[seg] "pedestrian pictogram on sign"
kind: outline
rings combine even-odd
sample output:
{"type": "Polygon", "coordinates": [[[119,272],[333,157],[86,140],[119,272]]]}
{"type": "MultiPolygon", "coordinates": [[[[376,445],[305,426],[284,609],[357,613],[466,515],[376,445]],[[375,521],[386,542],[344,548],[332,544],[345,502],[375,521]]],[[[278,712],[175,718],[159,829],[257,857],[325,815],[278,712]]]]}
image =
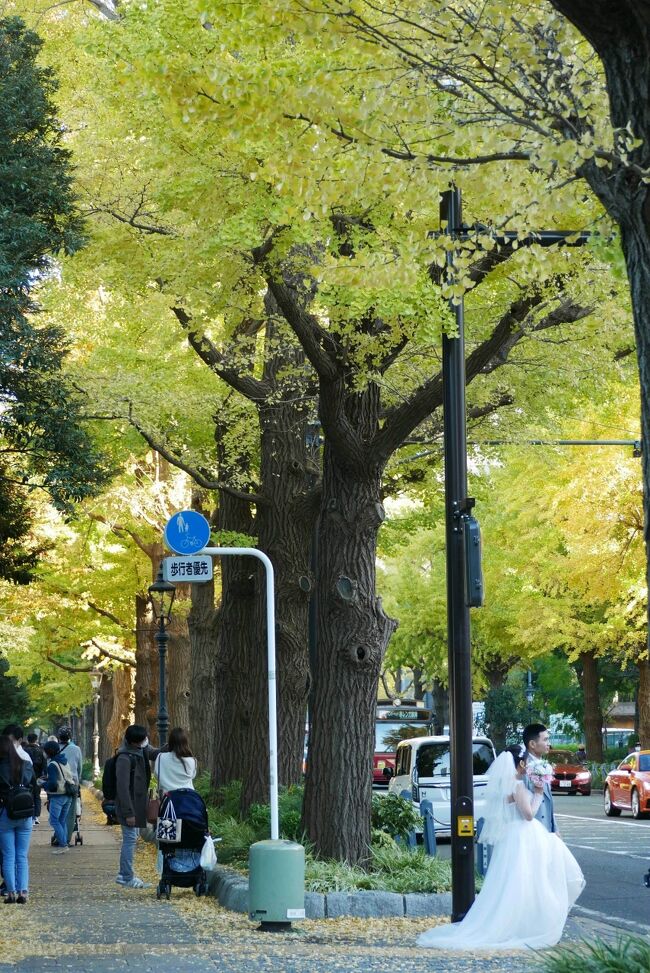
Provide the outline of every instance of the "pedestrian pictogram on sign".
{"type": "Polygon", "coordinates": [[[174,514],[167,523],[164,530],[164,539],[168,547],[177,554],[190,555],[200,552],[208,543],[210,538],[210,526],[204,515],[192,510],[185,510],[174,514]]]}

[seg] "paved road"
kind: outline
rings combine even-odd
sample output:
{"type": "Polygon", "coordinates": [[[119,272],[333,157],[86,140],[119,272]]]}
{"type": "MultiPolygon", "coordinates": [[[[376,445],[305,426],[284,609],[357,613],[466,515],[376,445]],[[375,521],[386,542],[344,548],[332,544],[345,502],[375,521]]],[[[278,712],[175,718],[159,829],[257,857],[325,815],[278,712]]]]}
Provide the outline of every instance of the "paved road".
{"type": "Polygon", "coordinates": [[[561,834],[580,864],[588,884],[575,909],[576,914],[588,915],[646,935],[650,933],[650,891],[642,883],[643,876],[650,866],[650,820],[635,820],[624,812],[619,818],[606,818],[602,808],[602,795],[594,793],[588,798],[563,795],[555,797],[555,812],[561,834]]]}

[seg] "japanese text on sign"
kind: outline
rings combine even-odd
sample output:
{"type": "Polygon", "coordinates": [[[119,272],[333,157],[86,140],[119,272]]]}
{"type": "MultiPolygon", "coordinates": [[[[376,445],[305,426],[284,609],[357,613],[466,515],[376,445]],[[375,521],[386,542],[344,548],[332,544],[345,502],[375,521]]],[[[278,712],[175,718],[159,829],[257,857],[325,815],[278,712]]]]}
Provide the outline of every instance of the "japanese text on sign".
{"type": "Polygon", "coordinates": [[[193,557],[168,557],[163,560],[163,576],[166,581],[181,583],[204,582],[211,580],[213,576],[212,558],[205,556],[195,556],[193,557]]]}

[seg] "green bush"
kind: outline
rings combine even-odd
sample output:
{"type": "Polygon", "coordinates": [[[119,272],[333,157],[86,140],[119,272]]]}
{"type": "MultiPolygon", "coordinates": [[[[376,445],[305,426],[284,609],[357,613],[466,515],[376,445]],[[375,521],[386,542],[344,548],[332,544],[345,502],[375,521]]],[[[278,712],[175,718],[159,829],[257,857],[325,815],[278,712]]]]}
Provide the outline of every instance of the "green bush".
{"type": "Polygon", "coordinates": [[[546,973],[647,973],[650,969],[650,941],[637,937],[620,937],[614,942],[605,942],[600,939],[576,949],[559,948],[543,957],[541,968],[546,973]]]}
{"type": "Polygon", "coordinates": [[[392,792],[384,796],[373,795],[372,802],[372,828],[386,833],[394,838],[400,837],[404,838],[414,829],[421,819],[410,801],[392,792]]]}
{"type": "MultiPolygon", "coordinates": [[[[372,844],[367,869],[353,867],[345,863],[317,859],[304,839],[301,826],[303,787],[292,787],[279,791],[279,806],[280,832],[283,837],[304,843],[306,852],[306,890],[324,892],[369,889],[399,892],[420,892],[449,891],[451,884],[450,862],[429,857],[424,852],[397,845],[392,836],[405,836],[419,819],[411,804],[395,794],[373,799],[373,819],[372,844]]],[[[223,840],[217,846],[218,859],[221,863],[242,871],[247,869],[250,844],[270,836],[270,807],[265,804],[253,804],[243,820],[239,812],[242,785],[238,782],[212,790],[208,775],[201,775],[194,784],[206,801],[210,832],[223,840]]]]}
{"type": "Polygon", "coordinates": [[[81,780],[92,781],[93,779],[93,764],[92,759],[88,758],[83,760],[82,766],[81,780]]]}
{"type": "Polygon", "coordinates": [[[414,850],[400,847],[383,832],[390,844],[372,845],[368,871],[344,863],[320,860],[307,855],[306,862],[305,887],[307,891],[321,892],[367,890],[393,891],[402,894],[409,892],[430,892],[449,891],[451,884],[451,862],[427,856],[423,850],[414,850]]]}

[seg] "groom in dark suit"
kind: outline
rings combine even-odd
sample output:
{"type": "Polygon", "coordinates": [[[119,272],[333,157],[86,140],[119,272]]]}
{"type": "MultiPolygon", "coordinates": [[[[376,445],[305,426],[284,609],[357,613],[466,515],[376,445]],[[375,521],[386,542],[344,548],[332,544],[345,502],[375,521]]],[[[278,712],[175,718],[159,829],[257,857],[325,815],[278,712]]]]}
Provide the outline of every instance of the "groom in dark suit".
{"type": "MultiPolygon", "coordinates": [[[[523,733],[523,742],[526,749],[526,763],[536,759],[545,759],[550,749],[550,735],[548,730],[543,724],[535,723],[527,726],[523,733]]],[[[542,802],[537,812],[536,817],[550,833],[557,832],[554,816],[553,801],[550,784],[545,781],[543,792],[542,802]]],[[[534,789],[531,781],[525,776],[524,781],[529,790],[533,793],[534,789]]]]}

